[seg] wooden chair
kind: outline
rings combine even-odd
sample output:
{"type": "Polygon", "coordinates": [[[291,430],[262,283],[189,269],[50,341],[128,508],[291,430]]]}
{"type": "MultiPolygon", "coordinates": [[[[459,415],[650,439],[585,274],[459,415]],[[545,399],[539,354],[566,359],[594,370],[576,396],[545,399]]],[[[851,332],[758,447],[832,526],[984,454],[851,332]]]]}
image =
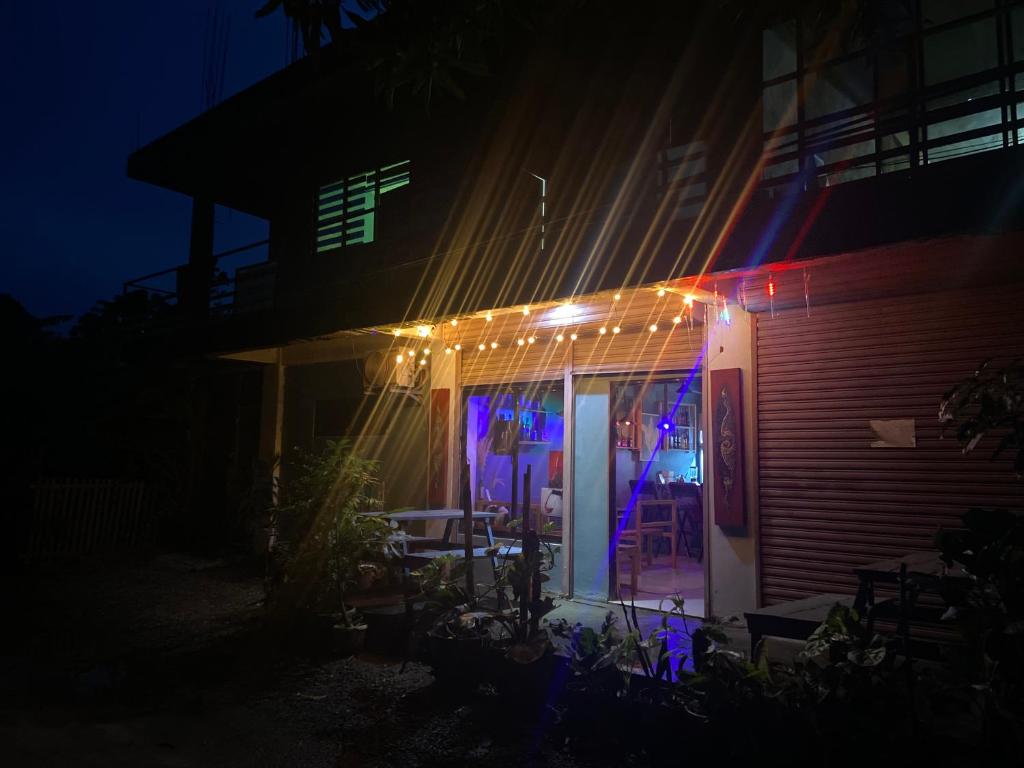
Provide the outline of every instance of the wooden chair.
{"type": "Polygon", "coordinates": [[[680,522],[678,534],[688,557],[693,558],[701,563],[703,555],[703,508],[700,486],[692,483],[672,483],[669,487],[677,505],[680,522]]]}

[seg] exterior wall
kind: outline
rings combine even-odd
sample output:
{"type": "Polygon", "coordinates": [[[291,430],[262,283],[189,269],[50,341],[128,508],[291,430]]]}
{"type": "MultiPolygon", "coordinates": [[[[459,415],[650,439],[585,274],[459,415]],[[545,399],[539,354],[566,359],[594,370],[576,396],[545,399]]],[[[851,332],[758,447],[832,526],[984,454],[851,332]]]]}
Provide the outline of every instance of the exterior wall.
{"type": "Polygon", "coordinates": [[[756,432],[756,416],[754,392],[755,376],[752,342],[756,321],[755,316],[736,307],[730,307],[731,325],[708,323],[708,341],[705,371],[739,368],[742,393],[744,488],[747,517],[746,532],[729,535],[714,524],[714,506],[712,489],[717,481],[708,424],[709,414],[713,413],[710,389],[710,375],[706,376],[704,390],[704,419],[706,440],[705,475],[705,550],[708,558],[706,591],[709,600],[708,615],[738,615],[758,607],[756,561],[757,551],[756,432]]]}
{"type": "MultiPolygon", "coordinates": [[[[385,508],[424,507],[426,498],[427,410],[424,403],[416,403],[407,397],[385,394],[378,398],[367,398],[365,409],[359,413],[358,423],[364,431],[362,435],[351,435],[355,446],[361,454],[381,462],[381,473],[385,486],[385,508]]],[[[320,443],[314,434],[317,401],[344,398],[361,398],[363,394],[362,379],[355,361],[286,367],[283,427],[283,472],[287,475],[289,463],[294,459],[298,449],[311,450],[320,443]]]]}

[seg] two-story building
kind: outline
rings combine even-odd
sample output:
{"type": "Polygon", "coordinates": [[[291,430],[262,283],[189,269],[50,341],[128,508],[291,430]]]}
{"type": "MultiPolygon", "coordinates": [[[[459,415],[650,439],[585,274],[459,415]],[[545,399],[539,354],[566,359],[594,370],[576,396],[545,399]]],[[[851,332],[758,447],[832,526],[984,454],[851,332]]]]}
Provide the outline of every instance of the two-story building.
{"type": "Polygon", "coordinates": [[[1024,489],[1007,468],[940,438],[937,410],[942,393],[986,358],[1024,355],[1024,147],[1024,5],[1000,0],[865,0],[828,19],[809,13],[730,16],[716,4],[672,4],[632,18],[594,12],[548,27],[495,55],[494,71],[471,82],[466,98],[381,105],[358,61],[339,47],[300,61],[132,154],[128,175],[193,197],[192,251],[178,281],[193,343],[206,354],[262,366],[260,451],[268,462],[327,438],[349,436],[360,451],[381,459],[387,506],[458,507],[462,472],[468,472],[473,505],[523,514],[522,470],[531,467],[528,509],[559,547],[557,581],[565,594],[600,599],[631,592],[640,601],[681,593],[695,612],[728,613],[816,593],[852,591],[854,565],[929,547],[936,527],[955,524],[969,505],[1021,506],[1024,489]],[[241,210],[270,222],[269,261],[235,272],[233,304],[208,311],[214,204],[241,210]],[[630,509],[650,509],[651,532],[634,536],[630,509]]]}

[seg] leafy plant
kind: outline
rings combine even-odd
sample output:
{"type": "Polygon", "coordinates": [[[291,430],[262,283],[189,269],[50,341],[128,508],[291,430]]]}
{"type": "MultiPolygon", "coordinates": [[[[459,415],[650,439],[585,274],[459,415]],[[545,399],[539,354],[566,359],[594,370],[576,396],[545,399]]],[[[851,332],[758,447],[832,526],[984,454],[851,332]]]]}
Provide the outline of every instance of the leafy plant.
{"type": "Polygon", "coordinates": [[[1008,450],[1017,450],[1013,466],[1018,477],[1024,476],[1024,366],[1017,360],[998,370],[990,368],[991,360],[985,360],[972,375],[959,382],[945,393],[940,403],[938,418],[944,429],[955,428],[956,437],[965,454],[973,450],[986,435],[996,431],[1000,436],[992,456],[994,460],[1008,450]]]}
{"type": "Polygon", "coordinates": [[[380,561],[396,554],[390,523],[381,517],[365,514],[378,503],[369,490],[375,487],[377,464],[353,453],[347,441],[329,442],[322,452],[304,452],[280,486],[280,502],[271,510],[273,523],[280,537],[277,553],[282,560],[282,584],[276,599],[290,606],[317,611],[333,609],[340,613],[346,626],[352,626],[352,617],[346,598],[348,590],[358,579],[361,565],[370,561],[380,561]]]}

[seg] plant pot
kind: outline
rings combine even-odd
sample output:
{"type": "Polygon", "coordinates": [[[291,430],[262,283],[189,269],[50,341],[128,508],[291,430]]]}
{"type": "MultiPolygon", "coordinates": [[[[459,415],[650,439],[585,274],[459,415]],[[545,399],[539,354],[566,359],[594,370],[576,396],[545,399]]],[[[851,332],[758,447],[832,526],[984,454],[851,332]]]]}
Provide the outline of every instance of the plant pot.
{"type": "Polygon", "coordinates": [[[331,636],[331,651],[341,657],[348,657],[360,653],[365,646],[368,627],[364,624],[356,624],[349,626],[342,624],[336,624],[332,627],[331,636]]]}

